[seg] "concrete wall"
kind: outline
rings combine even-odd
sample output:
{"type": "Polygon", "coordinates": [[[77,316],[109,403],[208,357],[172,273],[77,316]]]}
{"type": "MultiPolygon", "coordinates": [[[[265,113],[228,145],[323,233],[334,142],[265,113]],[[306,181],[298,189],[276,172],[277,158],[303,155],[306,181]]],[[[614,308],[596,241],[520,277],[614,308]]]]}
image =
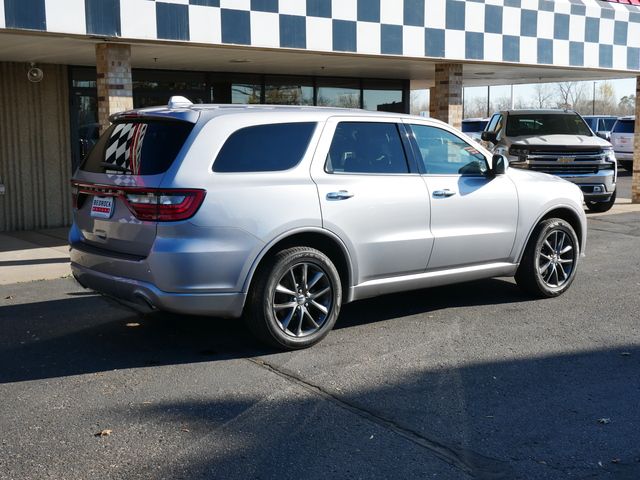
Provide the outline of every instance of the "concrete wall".
{"type": "Polygon", "coordinates": [[[39,65],[45,74],[41,83],[32,83],[27,80],[28,63],[0,62],[0,183],[5,185],[6,193],[0,196],[0,231],[21,230],[63,226],[71,223],[71,204],[69,182],[71,167],[69,120],[69,103],[67,66],[57,65],[39,65]]]}

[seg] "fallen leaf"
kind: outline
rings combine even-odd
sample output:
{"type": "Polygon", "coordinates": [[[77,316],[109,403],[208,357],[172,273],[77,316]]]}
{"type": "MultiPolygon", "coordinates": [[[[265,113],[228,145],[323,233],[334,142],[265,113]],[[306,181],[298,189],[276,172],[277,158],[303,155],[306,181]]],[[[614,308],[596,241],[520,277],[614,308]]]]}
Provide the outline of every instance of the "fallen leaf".
{"type": "Polygon", "coordinates": [[[374,438],[374,435],[372,434],[369,439],[370,440],[374,438]]]}
{"type": "Polygon", "coordinates": [[[99,437],[104,437],[109,436],[112,434],[112,430],[108,429],[104,429],[99,432],[95,433],[94,436],[99,437]]]}
{"type": "Polygon", "coordinates": [[[620,463],[621,460],[619,458],[615,458],[611,460],[611,463],[617,464],[620,463]]]}
{"type": "Polygon", "coordinates": [[[619,354],[622,356],[631,356],[631,353],[629,352],[623,352],[619,354]]]}
{"type": "Polygon", "coordinates": [[[8,300],[15,298],[13,297],[15,296],[10,295],[8,296],[7,296],[3,299],[8,300]]]}
{"type": "Polygon", "coordinates": [[[609,418],[601,418],[596,421],[600,424],[604,424],[605,425],[611,423],[611,419],[609,418]]]}
{"type": "Polygon", "coordinates": [[[545,465],[548,463],[546,461],[542,460],[541,460],[537,462],[540,464],[545,465]]]}
{"type": "Polygon", "coordinates": [[[140,323],[134,322],[130,323],[127,323],[126,326],[129,327],[139,327],[140,325],[140,323]]]}
{"type": "Polygon", "coordinates": [[[181,428],[181,431],[184,432],[188,433],[191,431],[187,428],[181,428]]]}
{"type": "Polygon", "coordinates": [[[601,461],[598,461],[598,466],[603,467],[603,465],[601,461]]]}

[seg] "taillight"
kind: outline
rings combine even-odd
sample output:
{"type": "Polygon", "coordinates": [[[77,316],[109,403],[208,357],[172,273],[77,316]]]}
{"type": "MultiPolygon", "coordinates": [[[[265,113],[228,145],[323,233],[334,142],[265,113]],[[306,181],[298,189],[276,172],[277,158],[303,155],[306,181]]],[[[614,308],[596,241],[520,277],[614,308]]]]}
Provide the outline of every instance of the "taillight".
{"type": "Polygon", "coordinates": [[[203,190],[163,190],[163,191],[139,189],[128,189],[123,192],[122,198],[129,208],[138,219],[146,221],[174,221],[185,220],[192,217],[197,211],[203,202],[206,192],[203,190]]]}
{"type": "Polygon", "coordinates": [[[206,190],[194,189],[159,189],[139,187],[125,187],[84,183],[77,183],[73,180],[72,187],[73,205],[75,209],[81,208],[87,196],[104,196],[120,198],[136,218],[145,221],[177,221],[189,219],[196,213],[202,204],[206,194],[206,190]]]}

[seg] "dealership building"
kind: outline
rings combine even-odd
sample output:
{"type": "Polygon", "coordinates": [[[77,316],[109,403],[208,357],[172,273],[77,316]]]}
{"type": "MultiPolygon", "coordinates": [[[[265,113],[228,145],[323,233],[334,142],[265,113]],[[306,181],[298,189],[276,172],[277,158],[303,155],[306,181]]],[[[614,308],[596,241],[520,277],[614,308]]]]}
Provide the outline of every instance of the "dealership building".
{"type": "MultiPolygon", "coordinates": [[[[171,95],[184,95],[194,102],[320,105],[361,108],[393,112],[408,112],[411,89],[430,88],[430,115],[457,126],[462,121],[462,87],[636,77],[640,99],[640,0],[601,1],[597,0],[81,0],[0,0],[0,231],[46,228],[70,224],[71,212],[69,178],[112,113],[136,107],[165,104],[171,95]]],[[[640,202],[640,130],[636,119],[633,201],[640,202]]]]}

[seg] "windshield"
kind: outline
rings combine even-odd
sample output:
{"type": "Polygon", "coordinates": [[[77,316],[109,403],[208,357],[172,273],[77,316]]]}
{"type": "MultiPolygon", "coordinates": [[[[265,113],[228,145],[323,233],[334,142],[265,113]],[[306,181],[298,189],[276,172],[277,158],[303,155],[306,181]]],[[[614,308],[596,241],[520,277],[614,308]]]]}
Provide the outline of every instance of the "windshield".
{"type": "Polygon", "coordinates": [[[488,122],[489,121],[463,121],[461,128],[462,132],[466,133],[473,132],[480,132],[484,130],[488,122]]]}
{"type": "Polygon", "coordinates": [[[579,115],[571,113],[561,114],[533,114],[512,114],[508,117],[506,129],[506,134],[508,137],[527,136],[541,136],[558,134],[592,136],[592,132],[579,115]]]}
{"type": "Polygon", "coordinates": [[[634,133],[634,121],[630,120],[619,120],[615,125],[613,129],[614,134],[615,133],[634,133]]]}

